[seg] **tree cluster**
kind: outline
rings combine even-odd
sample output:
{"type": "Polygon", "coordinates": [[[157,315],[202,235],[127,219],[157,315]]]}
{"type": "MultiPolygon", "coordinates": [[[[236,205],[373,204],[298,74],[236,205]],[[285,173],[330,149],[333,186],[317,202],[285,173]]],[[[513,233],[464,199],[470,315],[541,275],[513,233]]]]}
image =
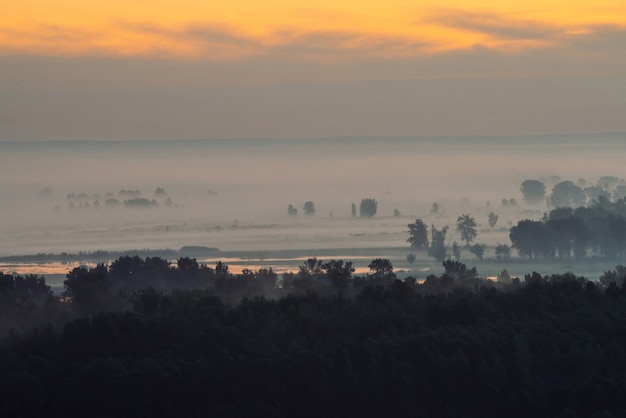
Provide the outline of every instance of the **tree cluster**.
{"type": "Polygon", "coordinates": [[[582,178],[575,183],[569,180],[561,180],[557,177],[553,179],[555,183],[549,196],[546,193],[547,190],[545,185],[542,181],[529,179],[522,182],[520,188],[523,198],[528,204],[533,205],[546,201],[552,208],[567,207],[579,207],[588,205],[602,198],[611,201],[615,202],[626,197],[626,181],[613,176],[604,176],[599,178],[595,184],[589,183],[582,178]]]}
{"type": "Polygon", "coordinates": [[[520,256],[532,258],[561,258],[565,259],[574,258],[580,259],[591,253],[610,259],[622,258],[626,253],[626,203],[623,199],[612,204],[604,198],[590,207],[580,207],[576,209],[566,208],[555,209],[541,220],[537,221],[525,219],[519,222],[510,231],[510,239],[520,256]]]}

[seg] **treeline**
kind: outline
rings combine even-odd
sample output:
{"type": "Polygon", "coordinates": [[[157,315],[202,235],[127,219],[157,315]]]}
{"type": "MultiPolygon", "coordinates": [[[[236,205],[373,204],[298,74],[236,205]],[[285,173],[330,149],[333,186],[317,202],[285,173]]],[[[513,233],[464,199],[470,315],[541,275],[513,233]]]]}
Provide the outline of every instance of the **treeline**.
{"type": "Polygon", "coordinates": [[[30,330],[13,329],[0,345],[0,412],[1,416],[231,417],[407,416],[436,417],[614,417],[626,415],[626,331],[623,319],[626,315],[625,267],[606,272],[598,283],[570,274],[544,276],[534,273],[520,280],[502,276],[499,282],[484,280],[460,262],[446,261],[443,274],[430,276],[424,283],[396,280],[387,259],[371,260],[372,274],[358,277],[348,276],[351,262],[308,260],[300,270],[282,281],[296,287],[288,291],[275,282],[276,299],[251,294],[232,306],[222,297],[232,292],[240,294],[239,282],[256,287],[264,274],[269,285],[270,270],[232,275],[224,264],[211,268],[194,264],[193,259],[181,259],[174,268],[168,265],[169,279],[181,284],[170,289],[132,288],[142,280],[149,280],[148,270],[167,267],[152,260],[128,257],[108,266],[71,271],[66,284],[68,292],[62,299],[52,296],[42,277],[0,276],[1,310],[16,304],[23,310],[46,310],[46,321],[30,330]],[[80,313],[78,289],[88,289],[117,301],[96,312],[80,313]],[[202,289],[184,289],[192,284],[200,284],[202,289]],[[310,287],[299,289],[295,283],[308,283],[310,287]]]}
{"type": "MultiPolygon", "coordinates": [[[[154,198],[150,199],[143,196],[140,190],[121,189],[116,196],[114,193],[108,192],[103,195],[99,193],[89,194],[83,192],[77,193],[71,192],[66,195],[67,205],[67,209],[72,210],[83,210],[98,209],[102,207],[109,209],[121,207],[130,208],[157,208],[160,204],[157,199],[162,200],[162,204],[166,207],[177,206],[162,187],[157,187],[153,194],[154,198]]],[[[49,197],[53,192],[51,188],[47,187],[38,194],[42,197],[49,197]]],[[[57,204],[54,208],[55,211],[61,211],[61,206],[57,204]]]]}
{"type": "Polygon", "coordinates": [[[519,222],[510,231],[510,238],[513,245],[522,257],[551,259],[556,257],[566,259],[573,258],[580,259],[590,254],[600,256],[609,259],[622,259],[626,253],[626,202],[623,198],[613,203],[604,198],[601,198],[589,207],[579,207],[575,209],[567,207],[559,208],[552,211],[541,220],[536,221],[527,219],[519,222]]]}
{"type": "Polygon", "coordinates": [[[113,251],[104,250],[88,251],[80,251],[76,253],[60,252],[62,253],[41,253],[25,255],[16,255],[0,257],[0,262],[17,262],[21,263],[28,262],[59,262],[64,263],[89,261],[87,262],[95,262],[100,261],[104,262],[130,254],[134,254],[140,257],[159,257],[173,259],[181,256],[194,255],[202,256],[211,255],[215,255],[220,252],[219,248],[202,246],[184,246],[180,250],[168,249],[149,249],[135,250],[113,251]]]}

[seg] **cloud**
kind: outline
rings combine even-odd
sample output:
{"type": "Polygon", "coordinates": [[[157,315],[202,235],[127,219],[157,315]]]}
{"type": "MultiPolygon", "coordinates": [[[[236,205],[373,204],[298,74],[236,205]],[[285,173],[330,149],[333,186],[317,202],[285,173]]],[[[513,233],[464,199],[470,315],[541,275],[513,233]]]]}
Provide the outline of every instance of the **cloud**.
{"type": "Polygon", "coordinates": [[[457,10],[450,10],[437,12],[430,16],[429,20],[433,23],[453,28],[482,33],[498,39],[515,40],[541,40],[549,38],[563,30],[557,26],[535,21],[511,18],[508,14],[486,13],[480,13],[457,10]]]}
{"type": "Polygon", "coordinates": [[[81,28],[52,25],[38,25],[35,29],[31,28],[17,29],[9,27],[0,27],[0,54],[4,54],[35,53],[43,55],[63,55],[77,52],[80,48],[76,48],[80,45],[93,44],[101,35],[97,31],[81,28]]]}
{"type": "MultiPolygon", "coordinates": [[[[333,63],[374,59],[429,60],[434,55],[463,54],[467,51],[479,51],[486,49],[505,54],[523,54],[533,50],[547,50],[570,54],[592,54],[596,56],[622,50],[625,36],[623,27],[604,25],[570,26],[523,18],[512,14],[446,9],[437,9],[426,13],[424,17],[401,29],[390,27],[367,27],[349,23],[309,27],[294,23],[278,23],[260,30],[237,26],[236,22],[209,21],[166,25],[149,21],[115,20],[104,26],[84,27],[41,25],[20,29],[0,26],[0,55],[17,54],[31,54],[47,56],[81,55],[86,56],[127,56],[190,59],[199,59],[211,61],[238,61],[271,57],[289,61],[302,60],[310,62],[333,63]]],[[[350,16],[344,16],[345,21],[351,22],[350,16]]]]}
{"type": "MultiPolygon", "coordinates": [[[[622,27],[613,25],[594,25],[587,28],[586,30],[579,33],[574,32],[569,34],[566,34],[561,37],[562,42],[570,47],[579,51],[590,52],[597,55],[605,55],[617,53],[624,53],[626,50],[626,27],[622,27]]],[[[621,58],[626,58],[623,54],[621,58]]]]}

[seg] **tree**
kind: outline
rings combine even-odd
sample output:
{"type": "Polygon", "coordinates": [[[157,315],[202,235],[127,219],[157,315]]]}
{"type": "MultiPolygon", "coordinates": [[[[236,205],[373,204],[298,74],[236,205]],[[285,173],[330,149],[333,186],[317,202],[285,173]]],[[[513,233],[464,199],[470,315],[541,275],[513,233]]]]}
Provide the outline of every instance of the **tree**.
{"type": "Polygon", "coordinates": [[[510,252],[511,248],[508,246],[504,244],[502,244],[498,242],[495,249],[495,253],[497,260],[509,260],[510,258],[510,252]]]}
{"type": "Polygon", "coordinates": [[[490,227],[490,228],[494,228],[498,222],[499,216],[492,211],[488,215],[488,223],[490,227]]]}
{"type": "Polygon", "coordinates": [[[299,266],[298,278],[303,279],[309,279],[314,278],[322,273],[322,261],[317,259],[316,256],[312,258],[308,258],[305,263],[299,266]]]}
{"type": "Polygon", "coordinates": [[[400,211],[398,209],[394,209],[394,217],[400,217],[401,215],[400,211]]]}
{"type": "Polygon", "coordinates": [[[611,192],[616,188],[620,181],[620,179],[614,176],[603,176],[598,179],[597,183],[597,186],[601,188],[607,192],[611,192]]]}
{"type": "Polygon", "coordinates": [[[440,205],[436,202],[434,202],[430,211],[430,214],[435,215],[439,214],[440,210],[440,205]]]}
{"type": "Polygon", "coordinates": [[[442,262],[442,264],[445,270],[444,275],[452,278],[455,280],[467,280],[476,278],[478,275],[476,268],[468,269],[466,265],[457,261],[450,260],[446,260],[442,262]]]}
{"type": "Polygon", "coordinates": [[[85,314],[91,314],[106,309],[111,301],[112,293],[112,284],[108,274],[106,266],[99,264],[96,268],[77,267],[68,273],[64,282],[65,289],[64,296],[70,299],[73,305],[78,312],[85,314]]]}
{"type": "Polygon", "coordinates": [[[605,200],[609,202],[611,198],[611,192],[604,189],[604,188],[597,186],[591,186],[583,189],[583,191],[586,197],[587,201],[591,202],[596,201],[605,200]]]}
{"type": "Polygon", "coordinates": [[[416,255],[413,253],[408,253],[406,257],[407,262],[412,265],[416,260],[416,255]]]}
{"type": "Polygon", "coordinates": [[[475,219],[468,215],[469,214],[465,214],[458,217],[457,222],[457,231],[459,231],[461,235],[461,238],[465,241],[467,246],[470,244],[477,235],[476,224],[475,219]]]}
{"type": "Polygon", "coordinates": [[[298,210],[291,204],[289,204],[288,207],[288,215],[293,216],[297,216],[298,210]]]}
{"type": "Polygon", "coordinates": [[[614,283],[619,286],[623,288],[626,281],[626,267],[622,265],[617,265],[614,270],[605,271],[602,276],[599,277],[599,281],[602,286],[607,287],[612,283],[614,283]]]}
{"type": "Polygon", "coordinates": [[[497,281],[500,283],[509,283],[512,281],[512,277],[511,277],[509,272],[505,269],[504,269],[498,274],[497,279],[497,281]]]}
{"type": "Polygon", "coordinates": [[[543,202],[545,198],[546,190],[545,184],[538,180],[526,180],[521,183],[520,190],[523,195],[523,199],[529,204],[534,205],[543,202]]]}
{"type": "Polygon", "coordinates": [[[305,214],[310,216],[315,214],[316,210],[315,208],[315,204],[311,201],[307,201],[303,206],[303,210],[305,214]]]}
{"type": "Polygon", "coordinates": [[[408,234],[409,232],[410,237],[406,241],[410,243],[410,247],[420,250],[429,248],[428,232],[427,228],[424,222],[420,219],[416,219],[414,223],[406,225],[409,229],[408,234]]]}
{"type": "Polygon", "coordinates": [[[478,259],[483,260],[483,256],[486,248],[486,245],[482,244],[475,244],[469,248],[470,253],[474,254],[478,259]]]}
{"type": "Polygon", "coordinates": [[[550,232],[554,245],[559,257],[567,259],[571,258],[572,254],[578,259],[582,258],[585,254],[589,233],[583,219],[571,216],[560,218],[556,217],[550,219],[545,223],[546,227],[550,232]]]}
{"type": "Polygon", "coordinates": [[[165,280],[167,279],[171,272],[170,263],[169,261],[160,257],[146,257],[143,264],[143,269],[144,283],[142,287],[149,285],[156,286],[155,282],[165,280]]]}
{"type": "Polygon", "coordinates": [[[453,241],[451,250],[453,256],[456,261],[459,261],[461,256],[461,248],[459,244],[455,241],[453,241]]]}
{"type": "Polygon", "coordinates": [[[120,257],[111,263],[108,271],[112,281],[116,286],[124,288],[136,289],[143,286],[144,272],[144,260],[137,255],[132,256],[126,255],[120,257]]]}
{"type": "Polygon", "coordinates": [[[366,198],[361,200],[359,211],[359,217],[365,217],[370,218],[376,215],[378,202],[372,198],[366,198]]]}
{"type": "Polygon", "coordinates": [[[393,274],[393,268],[392,264],[389,259],[377,258],[371,261],[368,265],[368,268],[372,271],[374,276],[381,278],[393,274]]]}
{"type": "Polygon", "coordinates": [[[192,274],[198,271],[200,267],[196,259],[197,258],[181,257],[177,259],[177,264],[178,270],[182,273],[192,274]]]}
{"type": "Polygon", "coordinates": [[[217,261],[215,269],[215,273],[217,276],[224,277],[230,277],[230,274],[228,265],[227,265],[221,261],[217,261]]]}
{"type": "Polygon", "coordinates": [[[562,181],[554,186],[550,198],[551,203],[555,208],[564,207],[579,207],[584,206],[586,198],[585,194],[582,189],[570,181],[562,181]]]}
{"type": "Polygon", "coordinates": [[[434,225],[431,225],[431,243],[428,251],[428,255],[436,259],[437,261],[441,262],[446,259],[447,253],[447,249],[445,244],[445,240],[448,229],[448,226],[444,226],[441,230],[437,230],[434,225]]]}
{"type": "Polygon", "coordinates": [[[351,214],[353,218],[356,217],[357,213],[356,204],[354,203],[352,203],[351,212],[351,214]]]}
{"type": "Polygon", "coordinates": [[[549,258],[554,254],[552,239],[550,233],[543,222],[530,220],[525,220],[519,221],[517,225],[511,228],[509,236],[513,245],[518,251],[519,255],[523,257],[526,256],[532,259],[538,256],[549,258]]]}
{"type": "Polygon", "coordinates": [[[331,261],[322,264],[322,268],[325,272],[327,277],[335,288],[340,291],[344,289],[348,284],[351,278],[352,274],[355,270],[352,262],[348,262],[344,263],[343,260],[329,260],[331,261]]]}

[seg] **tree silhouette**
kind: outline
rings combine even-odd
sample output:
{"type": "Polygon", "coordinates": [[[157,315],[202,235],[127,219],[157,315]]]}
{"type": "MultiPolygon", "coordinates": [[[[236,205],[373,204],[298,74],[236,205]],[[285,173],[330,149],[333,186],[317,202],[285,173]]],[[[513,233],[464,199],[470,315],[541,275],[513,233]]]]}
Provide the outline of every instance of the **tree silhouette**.
{"type": "Polygon", "coordinates": [[[101,264],[94,268],[78,267],[67,273],[64,283],[65,289],[64,296],[70,299],[74,308],[79,312],[83,314],[91,314],[107,308],[111,300],[112,294],[112,284],[105,266],[101,264]]]}
{"type": "Polygon", "coordinates": [[[482,244],[474,244],[469,248],[469,252],[475,255],[478,259],[483,260],[483,256],[486,248],[486,245],[482,244]]]}
{"type": "Polygon", "coordinates": [[[303,206],[303,210],[305,214],[310,216],[315,214],[316,210],[315,205],[312,201],[307,201],[303,206]]]}
{"type": "Polygon", "coordinates": [[[546,190],[545,184],[538,180],[530,180],[530,179],[522,182],[520,186],[520,190],[523,196],[524,201],[525,201],[529,204],[538,204],[545,200],[546,190]]]}
{"type": "Polygon", "coordinates": [[[555,208],[564,207],[579,207],[585,205],[586,196],[582,189],[570,181],[562,181],[554,186],[550,199],[552,204],[555,208]]]}
{"type": "Polygon", "coordinates": [[[509,260],[510,258],[510,252],[511,248],[505,244],[502,244],[498,242],[495,249],[495,253],[497,260],[509,260]]]}
{"type": "Polygon", "coordinates": [[[365,217],[370,218],[376,215],[378,202],[372,198],[366,198],[361,200],[359,211],[360,217],[365,217]]]}
{"type": "Polygon", "coordinates": [[[494,228],[498,222],[499,216],[492,211],[488,215],[488,223],[490,227],[490,228],[494,228]]]}
{"type": "Polygon", "coordinates": [[[393,268],[392,264],[389,259],[377,258],[371,261],[368,265],[368,267],[375,277],[384,277],[393,273],[393,268]]]}
{"type": "Polygon", "coordinates": [[[439,214],[440,210],[440,205],[436,202],[435,201],[432,205],[430,212],[430,214],[435,215],[439,214]]]}
{"type": "Polygon", "coordinates": [[[441,262],[446,259],[447,253],[447,249],[445,244],[445,240],[448,229],[448,226],[444,226],[441,230],[437,230],[435,226],[431,224],[431,241],[430,246],[428,250],[428,255],[436,259],[437,261],[441,262]]]}
{"type": "Polygon", "coordinates": [[[457,261],[451,260],[446,260],[442,262],[442,264],[445,270],[444,275],[452,278],[456,280],[467,280],[476,278],[478,275],[476,268],[468,269],[465,264],[457,261]]]}
{"type": "Polygon", "coordinates": [[[335,288],[340,291],[344,290],[347,286],[351,278],[352,274],[355,270],[352,262],[345,262],[345,264],[343,260],[331,260],[322,264],[322,268],[325,272],[327,277],[335,288]]]}
{"type": "Polygon", "coordinates": [[[530,220],[525,220],[519,221],[517,225],[511,228],[509,236],[513,245],[518,251],[519,255],[523,257],[526,256],[530,258],[541,256],[548,259],[553,253],[553,246],[549,231],[546,227],[543,222],[530,220]]]}
{"type": "Polygon", "coordinates": [[[457,231],[459,231],[461,235],[461,238],[465,241],[467,246],[471,243],[476,236],[477,236],[476,223],[474,218],[467,214],[463,214],[457,218],[457,231]]]}
{"type": "Polygon", "coordinates": [[[429,247],[428,232],[427,228],[424,222],[420,219],[416,219],[415,223],[408,224],[409,231],[408,232],[410,236],[407,240],[412,248],[421,249],[426,249],[429,247]]]}

